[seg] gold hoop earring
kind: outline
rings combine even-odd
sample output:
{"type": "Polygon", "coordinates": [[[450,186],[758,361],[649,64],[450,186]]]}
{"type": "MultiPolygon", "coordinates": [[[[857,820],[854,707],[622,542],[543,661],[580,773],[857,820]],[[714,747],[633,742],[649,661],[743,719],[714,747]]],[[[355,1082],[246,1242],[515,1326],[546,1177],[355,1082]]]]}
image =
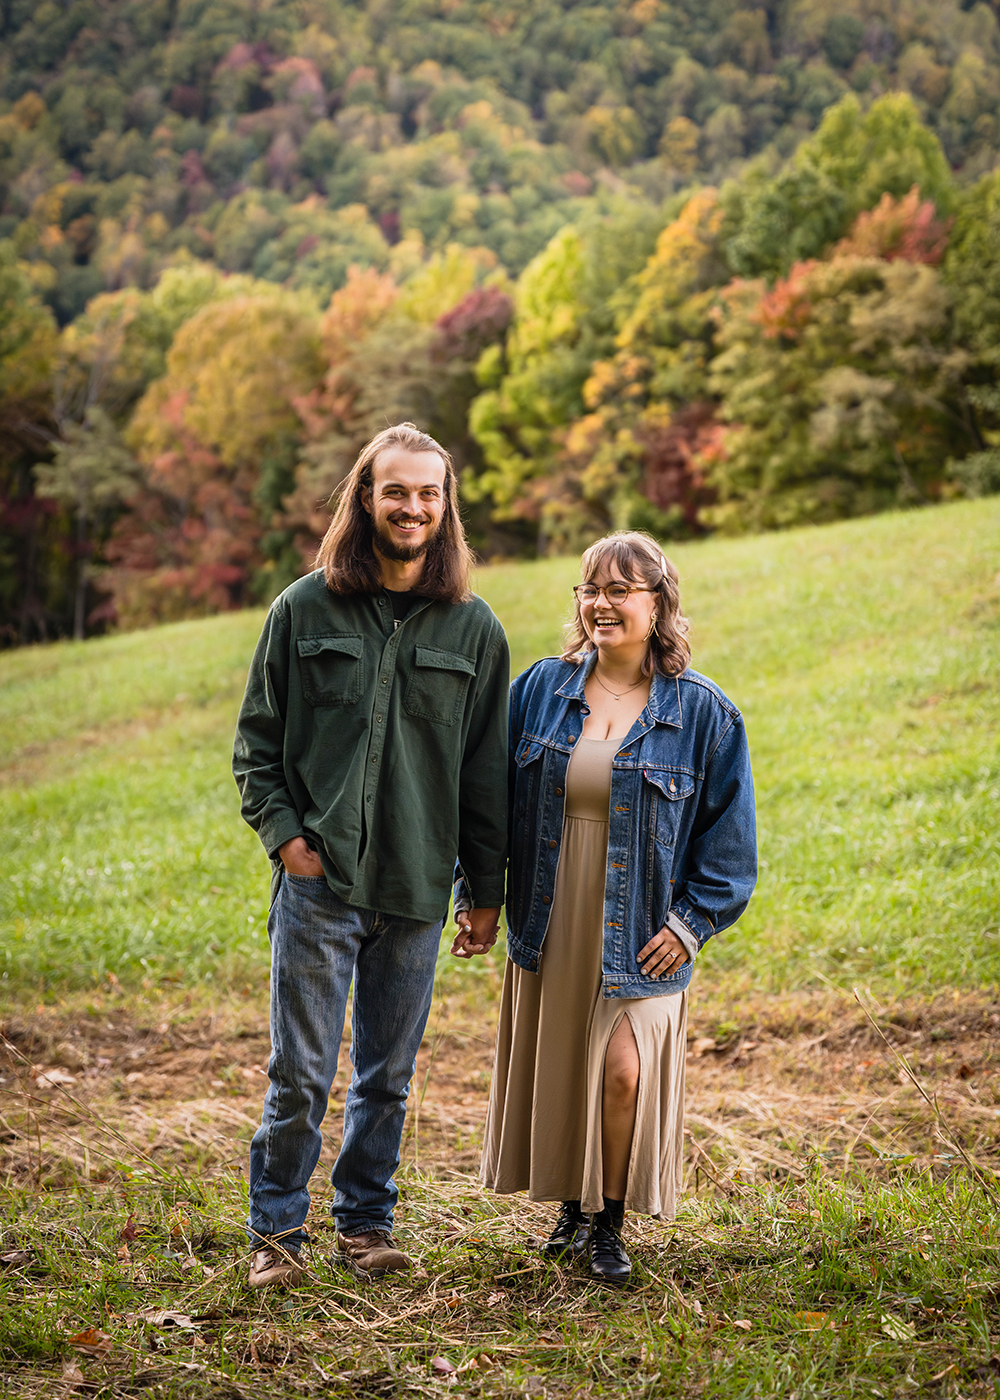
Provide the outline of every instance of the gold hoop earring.
{"type": "Polygon", "coordinates": [[[643,640],[647,642],[652,635],[658,620],[658,615],[654,612],[651,618],[650,626],[643,640]]]}

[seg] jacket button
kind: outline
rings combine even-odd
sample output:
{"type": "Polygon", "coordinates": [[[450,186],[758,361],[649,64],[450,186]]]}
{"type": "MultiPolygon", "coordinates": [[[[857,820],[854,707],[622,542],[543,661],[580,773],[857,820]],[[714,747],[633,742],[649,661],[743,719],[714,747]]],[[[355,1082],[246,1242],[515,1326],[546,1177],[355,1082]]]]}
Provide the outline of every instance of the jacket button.
{"type": "Polygon", "coordinates": [[[551,839],[548,843],[548,849],[555,849],[557,846],[557,840],[551,839]]]}
{"type": "Polygon", "coordinates": [[[551,903],[550,897],[546,895],[542,895],[542,903],[547,906],[551,903]]]}
{"type": "Polygon", "coordinates": [[[572,745],[576,742],[576,736],[571,734],[568,738],[568,743],[572,745]]]}
{"type": "Polygon", "coordinates": [[[563,795],[563,789],[560,787],[555,787],[555,796],[559,796],[563,795]]]}

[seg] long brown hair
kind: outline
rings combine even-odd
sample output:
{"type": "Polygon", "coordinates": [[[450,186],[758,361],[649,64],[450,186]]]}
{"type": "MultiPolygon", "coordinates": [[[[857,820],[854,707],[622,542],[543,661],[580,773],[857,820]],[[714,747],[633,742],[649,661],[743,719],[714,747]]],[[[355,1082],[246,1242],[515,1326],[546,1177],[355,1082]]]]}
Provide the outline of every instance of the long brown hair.
{"type": "MultiPolygon", "coordinates": [[[[615,564],[623,579],[642,584],[653,591],[656,611],[656,622],[642,666],[642,673],[648,677],[655,670],[666,676],[680,675],[690,664],[691,654],[687,636],[690,622],[681,614],[678,572],[651,536],[642,531],[619,531],[598,540],[583,553],[581,564],[583,582],[590,582],[604,569],[615,564]]],[[[562,660],[573,661],[596,648],[583,627],[579,601],[576,600],[573,620],[567,625],[562,660]]]]}
{"type": "Polygon", "coordinates": [[[323,568],[328,589],[337,594],[378,593],[382,587],[381,574],[374,550],[374,529],[372,519],[362,502],[362,492],[373,487],[373,467],[380,452],[395,446],[412,453],[435,452],[445,465],[444,509],[440,525],[426,552],[420,581],[414,591],[435,600],[459,603],[470,598],[469,575],[474,559],[465,537],[459,513],[456,475],[450,454],[432,438],[408,421],[382,430],[364,446],[351,471],[330,500],[336,499],[335,513],[316,555],[316,565],[323,568]]]}

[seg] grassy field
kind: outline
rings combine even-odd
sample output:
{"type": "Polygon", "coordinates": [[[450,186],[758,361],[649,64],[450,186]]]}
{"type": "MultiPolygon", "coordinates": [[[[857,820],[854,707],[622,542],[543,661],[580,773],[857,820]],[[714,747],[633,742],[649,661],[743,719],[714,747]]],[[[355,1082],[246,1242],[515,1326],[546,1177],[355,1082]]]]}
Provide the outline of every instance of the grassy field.
{"type": "MultiPolygon", "coordinates": [[[[685,544],[674,549],[693,626],[695,665],[718,681],[746,713],[758,794],[762,866],[758,892],[740,926],[710,945],[702,960],[702,978],[748,993],[861,981],[880,992],[920,991],[943,984],[990,987],[1000,975],[1000,689],[1000,500],[995,499],[745,540],[685,544]]],[[[56,996],[117,978],[124,985],[152,987],[165,981],[262,985],[266,976],[266,863],[254,836],[240,822],[228,761],[234,720],[261,613],[243,613],[77,644],[65,643],[0,655],[0,813],[6,838],[0,851],[0,973],[7,996],[56,996]]],[[[477,583],[508,629],[516,670],[556,648],[577,566],[573,559],[485,568],[477,583]]]]}
{"type": "MultiPolygon", "coordinates": [[[[418,1064],[401,1181],[400,1234],[417,1267],[408,1279],[363,1285],[333,1267],[327,1184],[316,1173],[307,1284],[290,1296],[246,1290],[244,1148],[258,1113],[266,1046],[266,859],[241,820],[228,764],[232,730],[260,612],[0,655],[0,1000],[7,1045],[0,1052],[0,1395],[211,1400],[437,1396],[736,1400],[907,1397],[953,1400],[1000,1396],[1000,1214],[998,1210],[1000,830],[1000,499],[779,535],[676,547],[698,668],[717,680],[745,712],[754,760],[763,861],[758,892],[741,925],[710,945],[699,962],[689,1063],[687,1192],[675,1224],[629,1221],[636,1283],[619,1295],[538,1257],[551,1212],[517,1197],[483,1197],[471,1174],[484,1110],[499,959],[462,966],[442,955],[438,1006],[418,1064]],[[907,1049],[927,1099],[848,994],[858,982],[882,999],[873,1009],[894,1046],[907,1049]]],[[[508,628],[516,669],[556,649],[577,564],[559,560],[484,569],[477,584],[508,628]]],[[[348,1066],[334,1085],[323,1166],[328,1171],[348,1066]]]]}
{"type": "Polygon", "coordinates": [[[200,1191],[181,1181],[123,1188],[116,1203],[82,1190],[54,1224],[25,1193],[14,1252],[21,1256],[0,1281],[0,1363],[8,1397],[88,1394],[245,1400],[302,1395],[384,1400],[399,1396],[673,1397],[683,1395],[715,1400],[994,1396],[999,1364],[994,1356],[1000,1235],[995,1219],[984,1228],[976,1193],[919,1182],[831,1186],[820,1178],[796,1191],[746,1190],[726,1204],[694,1202],[670,1230],[637,1226],[632,1241],[636,1285],[620,1295],[540,1259],[524,1208],[515,1219],[509,1199],[488,1200],[471,1187],[405,1177],[405,1227],[418,1241],[416,1277],[364,1286],[329,1263],[333,1242],[329,1225],[319,1222],[306,1283],[292,1295],[249,1296],[244,1286],[240,1190],[219,1181],[200,1191]]]}

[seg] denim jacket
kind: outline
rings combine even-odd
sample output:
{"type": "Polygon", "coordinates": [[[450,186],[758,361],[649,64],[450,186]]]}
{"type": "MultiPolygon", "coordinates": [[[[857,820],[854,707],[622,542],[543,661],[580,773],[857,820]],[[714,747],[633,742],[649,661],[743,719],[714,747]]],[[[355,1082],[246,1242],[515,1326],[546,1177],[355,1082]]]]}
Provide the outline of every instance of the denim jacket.
{"type": "MultiPolygon", "coordinates": [[[[668,920],[693,955],[715,933],[733,924],[745,910],[755,884],[757,869],[754,797],[746,736],[740,713],[710,680],[689,669],[676,679],[654,674],[648,704],[620,746],[613,762],[605,900],[602,981],[605,999],[669,995],[686,988],[692,973],[691,958],[676,974],[658,980],[643,972],[636,955],[668,920]]],[[[578,665],[553,658],[539,661],[516,679],[511,689],[508,811],[509,855],[506,907],[509,957],[526,971],[538,971],[554,892],[563,825],[565,781],[570,755],[589,711],[583,690],[597,653],[590,653],[578,665]]]]}

